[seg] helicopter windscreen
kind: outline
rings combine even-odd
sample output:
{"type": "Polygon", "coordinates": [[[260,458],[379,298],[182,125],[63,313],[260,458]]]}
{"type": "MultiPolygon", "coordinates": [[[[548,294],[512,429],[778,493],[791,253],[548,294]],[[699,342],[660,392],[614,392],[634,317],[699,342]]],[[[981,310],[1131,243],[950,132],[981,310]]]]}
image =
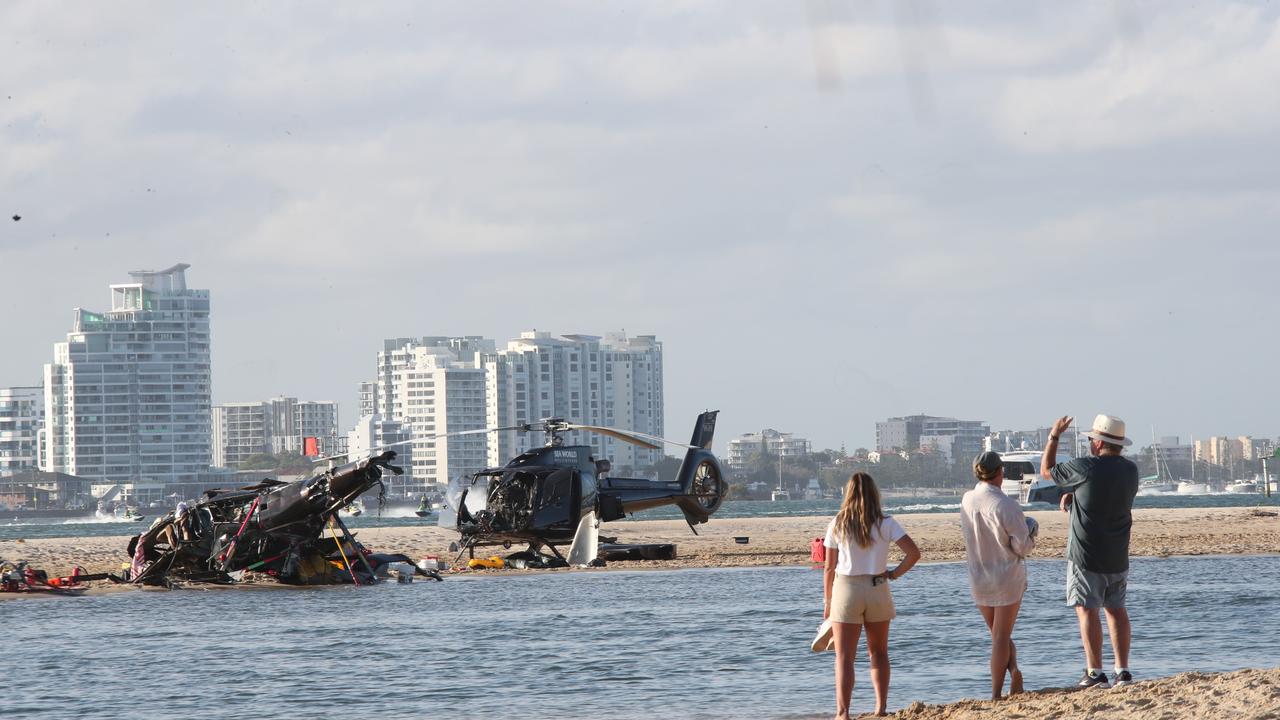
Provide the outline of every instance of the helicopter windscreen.
{"type": "Polygon", "coordinates": [[[474,476],[462,476],[451,481],[445,492],[445,498],[438,516],[438,526],[453,529],[458,528],[458,508],[465,507],[464,518],[474,518],[477,513],[486,509],[490,483],[498,475],[479,473],[474,476]]]}

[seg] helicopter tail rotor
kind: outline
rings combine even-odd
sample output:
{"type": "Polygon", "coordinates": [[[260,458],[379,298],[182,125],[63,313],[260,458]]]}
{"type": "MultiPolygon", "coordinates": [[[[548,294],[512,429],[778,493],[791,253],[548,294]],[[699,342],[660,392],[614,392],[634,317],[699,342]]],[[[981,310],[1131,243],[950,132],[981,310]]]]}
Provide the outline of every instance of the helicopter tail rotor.
{"type": "Polygon", "coordinates": [[[713,438],[717,412],[709,411],[700,414],[696,422],[691,443],[680,468],[677,479],[684,494],[675,501],[692,530],[698,524],[704,523],[720,508],[727,490],[727,482],[718,460],[710,450],[713,438]]]}

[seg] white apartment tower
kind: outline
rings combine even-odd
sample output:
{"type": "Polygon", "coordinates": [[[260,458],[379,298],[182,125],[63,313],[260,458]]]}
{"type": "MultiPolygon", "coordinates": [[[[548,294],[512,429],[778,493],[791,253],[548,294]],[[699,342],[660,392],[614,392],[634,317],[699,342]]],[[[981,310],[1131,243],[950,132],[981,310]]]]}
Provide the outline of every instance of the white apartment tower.
{"type": "Polygon", "coordinates": [[[259,402],[229,403],[217,405],[212,408],[212,465],[221,468],[237,468],[251,456],[272,452],[268,432],[270,425],[269,406],[259,402]]]}
{"type": "Polygon", "coordinates": [[[43,388],[38,387],[0,387],[0,476],[11,474],[21,470],[38,469],[42,466],[39,440],[43,421],[44,403],[43,388]]]}
{"type": "MultiPolygon", "coordinates": [[[[486,401],[489,427],[504,427],[556,416],[580,424],[605,426],[663,436],[664,427],[662,346],[653,335],[628,338],[625,334],[552,336],[546,332],[530,331],[509,342],[505,350],[481,356],[480,361],[486,373],[486,401]]],[[[591,445],[597,457],[611,459],[615,467],[638,469],[652,465],[662,458],[662,450],[649,450],[596,433],[575,433],[565,437],[565,443],[591,445]]],[[[500,465],[515,455],[545,442],[540,433],[493,432],[488,439],[488,464],[500,465]]]]}
{"type": "Polygon", "coordinates": [[[76,308],[73,327],[65,341],[54,344],[54,362],[44,365],[45,451],[47,470],[115,482],[146,480],[162,484],[194,482],[208,469],[211,456],[209,291],[187,289],[185,271],[190,265],[179,264],[162,271],[133,271],[129,283],[111,285],[111,311],[102,314],[76,308]]]}
{"type": "MultiPolygon", "coordinates": [[[[446,483],[451,479],[478,471],[484,467],[486,454],[485,437],[480,435],[445,440],[435,438],[437,434],[485,428],[484,393],[484,372],[476,365],[478,356],[494,349],[494,341],[475,336],[453,337],[430,336],[417,338],[398,338],[385,340],[383,349],[378,355],[377,376],[372,383],[362,383],[360,392],[361,423],[371,423],[370,428],[382,427],[379,423],[398,422],[414,440],[410,454],[402,448],[393,448],[412,457],[408,463],[414,483],[421,486],[446,483]]],[[[383,435],[382,431],[369,430],[366,434],[383,435]]]]}
{"type": "MultiPolygon", "coordinates": [[[[521,452],[544,443],[541,433],[520,434],[513,431],[436,439],[437,435],[458,431],[507,426],[556,417],[583,424],[601,425],[663,435],[662,345],[652,336],[629,338],[620,332],[606,336],[570,335],[554,337],[549,333],[530,331],[497,352],[494,342],[477,336],[388,339],[378,357],[378,378],[360,386],[361,410],[376,410],[365,415],[405,423],[414,436],[412,466],[417,483],[444,483],[487,467],[501,465],[521,452]]],[[[578,433],[579,437],[567,436],[565,442],[592,445],[598,457],[612,459],[616,467],[646,468],[662,458],[661,450],[648,450],[595,433],[578,433]]]]}

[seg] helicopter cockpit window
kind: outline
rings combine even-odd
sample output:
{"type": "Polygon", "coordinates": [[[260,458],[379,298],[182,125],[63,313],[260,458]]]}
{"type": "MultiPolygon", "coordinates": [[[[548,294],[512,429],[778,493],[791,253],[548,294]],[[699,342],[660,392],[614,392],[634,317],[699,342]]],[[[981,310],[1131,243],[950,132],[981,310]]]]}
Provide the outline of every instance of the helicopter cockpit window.
{"type": "Polygon", "coordinates": [[[536,501],[534,521],[538,527],[548,527],[560,524],[572,524],[574,516],[574,487],[575,471],[568,469],[547,470],[540,480],[540,486],[536,501]]]}
{"type": "Polygon", "coordinates": [[[572,489],[572,473],[565,470],[555,470],[548,473],[542,480],[542,488],[538,498],[537,509],[540,510],[546,507],[568,504],[572,489]]]}

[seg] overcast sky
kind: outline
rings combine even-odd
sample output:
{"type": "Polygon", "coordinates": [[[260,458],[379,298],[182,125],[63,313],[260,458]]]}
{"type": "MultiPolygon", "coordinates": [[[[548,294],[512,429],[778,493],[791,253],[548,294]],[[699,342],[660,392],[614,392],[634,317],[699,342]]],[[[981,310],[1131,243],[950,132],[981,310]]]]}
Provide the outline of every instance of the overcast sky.
{"type": "Polygon", "coordinates": [[[5,286],[0,385],[33,384],[71,326],[72,308],[109,309],[108,287],[134,270],[190,262],[189,286],[211,289],[215,403],[283,395],[339,401],[346,424],[384,336],[478,334],[504,341],[521,331],[656,334],[665,344],[667,434],[684,440],[701,408],[721,409],[720,439],[769,426],[809,437],[817,447],[872,447],[876,420],[914,412],[986,420],[994,429],[1043,427],[1058,415],[1119,414],[1141,445],[1157,435],[1276,435],[1277,283],[1280,279],[1280,11],[1275,3],[929,3],[925,2],[499,3],[57,3],[44,0],[0,4],[0,264],[5,286]]]}

